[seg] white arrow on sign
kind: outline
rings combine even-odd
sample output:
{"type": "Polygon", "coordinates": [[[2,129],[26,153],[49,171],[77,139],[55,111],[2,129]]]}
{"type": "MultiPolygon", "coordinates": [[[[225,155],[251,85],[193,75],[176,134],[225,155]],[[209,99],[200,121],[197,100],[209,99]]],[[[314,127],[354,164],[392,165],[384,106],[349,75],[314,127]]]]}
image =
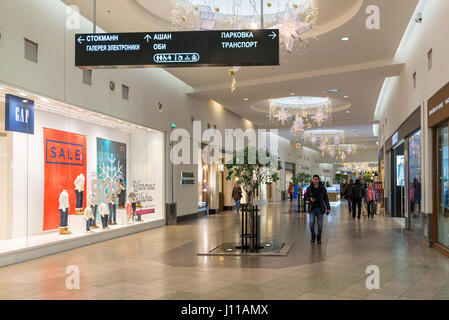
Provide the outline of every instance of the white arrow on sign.
{"type": "Polygon", "coordinates": [[[147,42],[148,44],[151,39],[152,39],[150,35],[148,33],[144,38],[147,42]]]}
{"type": "Polygon", "coordinates": [[[273,41],[277,36],[277,34],[273,31],[270,35],[269,33],[269,37],[271,37],[273,41]]]}
{"type": "Polygon", "coordinates": [[[81,36],[76,40],[80,43],[78,44],[82,44],[83,40],[84,41],[86,40],[81,37],[83,36],[81,36]]]}

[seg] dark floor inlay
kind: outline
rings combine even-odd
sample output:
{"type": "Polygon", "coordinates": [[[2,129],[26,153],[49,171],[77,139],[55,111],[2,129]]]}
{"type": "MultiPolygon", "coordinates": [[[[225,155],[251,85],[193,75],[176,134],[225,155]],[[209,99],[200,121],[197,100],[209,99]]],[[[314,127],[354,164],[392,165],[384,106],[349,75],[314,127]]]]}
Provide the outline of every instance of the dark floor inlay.
{"type": "Polygon", "coordinates": [[[226,256],[287,256],[290,250],[294,243],[275,242],[271,241],[269,242],[263,242],[259,245],[262,247],[255,252],[249,252],[251,251],[236,249],[240,244],[233,242],[226,242],[213,249],[206,253],[200,253],[197,255],[226,256]]]}

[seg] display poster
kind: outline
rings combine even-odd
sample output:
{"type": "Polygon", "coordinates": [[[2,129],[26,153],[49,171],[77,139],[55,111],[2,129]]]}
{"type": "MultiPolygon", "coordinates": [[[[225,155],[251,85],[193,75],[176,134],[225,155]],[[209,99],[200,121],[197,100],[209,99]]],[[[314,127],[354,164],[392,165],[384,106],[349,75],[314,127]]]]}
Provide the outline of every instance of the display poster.
{"type": "Polygon", "coordinates": [[[396,167],[397,183],[396,181],[397,186],[405,186],[405,159],[404,155],[399,155],[397,156],[396,157],[396,167]]]}
{"type": "MultiPolygon", "coordinates": [[[[97,137],[97,178],[100,182],[102,189],[101,196],[108,198],[113,186],[116,186],[120,179],[123,179],[123,184],[125,188],[127,183],[126,166],[126,144],[124,143],[118,142],[97,137]]],[[[100,202],[106,202],[108,199],[99,199],[100,202]]]]}
{"type": "Polygon", "coordinates": [[[383,193],[383,186],[381,181],[375,181],[373,185],[375,190],[377,194],[379,194],[383,193]]]}
{"type": "MultiPolygon", "coordinates": [[[[75,214],[76,198],[74,180],[81,174],[86,175],[86,136],[84,135],[46,128],[43,128],[44,148],[44,200],[43,231],[53,230],[59,228],[59,198],[60,194],[63,190],[67,190],[69,197],[69,201],[70,207],[69,214],[75,214]]],[[[84,191],[84,206],[85,208],[86,193],[84,191]]],[[[86,181],[84,188],[86,191],[86,181]]]]}

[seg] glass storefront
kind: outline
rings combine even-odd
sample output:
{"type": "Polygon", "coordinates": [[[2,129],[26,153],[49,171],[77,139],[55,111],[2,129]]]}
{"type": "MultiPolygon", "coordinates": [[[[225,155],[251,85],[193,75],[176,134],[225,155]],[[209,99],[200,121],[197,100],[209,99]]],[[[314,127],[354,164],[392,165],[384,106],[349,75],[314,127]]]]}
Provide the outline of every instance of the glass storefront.
{"type": "Polygon", "coordinates": [[[58,102],[10,88],[6,90],[25,104],[34,102],[34,132],[28,134],[15,131],[5,131],[5,111],[15,112],[16,120],[27,119],[27,114],[23,115],[5,102],[5,92],[0,92],[0,254],[15,250],[54,243],[59,241],[94,235],[116,229],[164,219],[164,134],[160,132],[58,102]]]}
{"type": "Polygon", "coordinates": [[[444,126],[437,129],[437,148],[438,152],[437,157],[437,169],[438,185],[437,190],[438,194],[437,198],[438,210],[437,222],[438,228],[438,234],[437,241],[444,246],[449,247],[449,185],[448,187],[449,179],[449,155],[448,151],[449,145],[449,141],[448,126],[444,126]]]}
{"type": "Polygon", "coordinates": [[[421,218],[421,204],[422,206],[421,197],[422,188],[421,179],[421,130],[408,138],[408,182],[409,204],[409,209],[410,229],[418,233],[420,233],[423,228],[422,224],[424,223],[421,218]]]}

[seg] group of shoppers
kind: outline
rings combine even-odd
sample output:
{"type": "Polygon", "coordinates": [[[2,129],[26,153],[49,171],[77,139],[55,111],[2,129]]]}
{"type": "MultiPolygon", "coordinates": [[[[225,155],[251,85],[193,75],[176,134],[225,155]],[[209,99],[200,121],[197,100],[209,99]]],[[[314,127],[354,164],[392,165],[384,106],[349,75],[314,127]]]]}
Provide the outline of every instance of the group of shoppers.
{"type": "MultiPolygon", "coordinates": [[[[324,214],[328,215],[332,212],[327,191],[325,186],[321,181],[319,176],[315,175],[310,185],[305,192],[304,199],[308,204],[308,212],[310,215],[310,220],[311,242],[321,244],[322,242],[323,222],[324,214]],[[314,225],[317,225],[317,231],[314,225]]],[[[355,221],[357,215],[360,220],[362,211],[362,204],[363,198],[367,206],[368,217],[374,218],[375,208],[375,204],[377,200],[377,195],[372,183],[364,183],[360,179],[356,179],[354,183],[352,179],[347,185],[341,186],[343,196],[348,201],[349,211],[355,221]]],[[[242,198],[242,193],[240,183],[237,183],[232,192],[232,197],[235,202],[236,208],[238,214],[240,207],[240,202],[242,198]]]]}
{"type": "Polygon", "coordinates": [[[374,219],[375,209],[375,205],[377,200],[377,195],[372,183],[364,183],[363,180],[357,179],[355,181],[351,179],[349,183],[345,187],[343,193],[344,198],[348,201],[348,205],[349,213],[352,214],[353,220],[361,218],[362,210],[362,205],[363,199],[367,209],[368,217],[374,219]]]}

